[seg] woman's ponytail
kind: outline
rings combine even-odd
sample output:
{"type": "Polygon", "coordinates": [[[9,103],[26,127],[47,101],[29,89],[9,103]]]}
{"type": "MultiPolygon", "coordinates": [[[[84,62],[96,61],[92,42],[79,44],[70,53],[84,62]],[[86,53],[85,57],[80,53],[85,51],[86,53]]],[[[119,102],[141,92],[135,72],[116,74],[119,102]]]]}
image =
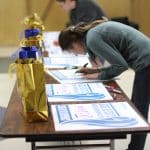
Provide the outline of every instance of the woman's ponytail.
{"type": "Polygon", "coordinates": [[[67,50],[73,42],[82,41],[86,33],[89,30],[97,25],[108,21],[109,20],[105,17],[101,17],[103,18],[100,20],[96,20],[90,23],[88,23],[82,22],[74,26],[71,26],[61,31],[60,35],[59,36],[59,44],[60,46],[63,50],[67,50]]]}

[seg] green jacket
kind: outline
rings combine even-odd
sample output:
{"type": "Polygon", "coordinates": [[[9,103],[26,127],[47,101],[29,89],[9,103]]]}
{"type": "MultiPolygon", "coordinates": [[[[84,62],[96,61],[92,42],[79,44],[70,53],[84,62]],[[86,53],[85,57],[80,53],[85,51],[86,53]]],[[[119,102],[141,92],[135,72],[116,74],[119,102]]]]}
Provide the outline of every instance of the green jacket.
{"type": "Polygon", "coordinates": [[[119,23],[111,21],[109,21],[98,25],[95,27],[89,30],[86,35],[85,45],[89,54],[89,55],[93,60],[95,56],[102,56],[112,65],[108,67],[101,69],[100,70],[99,78],[102,79],[107,79],[112,78],[120,74],[124,71],[128,69],[129,67],[133,69],[136,72],[150,65],[150,39],[142,33],[135,29],[126,25],[119,23]]]}

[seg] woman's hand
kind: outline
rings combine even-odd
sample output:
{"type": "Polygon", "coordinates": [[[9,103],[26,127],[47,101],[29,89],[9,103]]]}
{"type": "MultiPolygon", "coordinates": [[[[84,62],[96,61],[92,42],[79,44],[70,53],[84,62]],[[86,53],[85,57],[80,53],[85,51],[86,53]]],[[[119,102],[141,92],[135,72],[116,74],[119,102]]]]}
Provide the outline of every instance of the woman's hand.
{"type": "Polygon", "coordinates": [[[85,67],[81,68],[75,72],[78,73],[82,73],[86,75],[87,74],[94,74],[99,72],[97,68],[83,68],[85,67]]]}
{"type": "Polygon", "coordinates": [[[98,79],[98,75],[100,75],[98,73],[95,73],[91,74],[85,74],[83,75],[84,79],[98,79]]]}

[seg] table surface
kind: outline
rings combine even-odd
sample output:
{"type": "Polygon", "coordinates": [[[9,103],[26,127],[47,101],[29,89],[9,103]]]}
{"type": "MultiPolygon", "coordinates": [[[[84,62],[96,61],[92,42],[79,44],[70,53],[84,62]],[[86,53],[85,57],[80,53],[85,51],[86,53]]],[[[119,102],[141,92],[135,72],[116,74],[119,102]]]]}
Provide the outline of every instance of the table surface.
{"type": "MultiPolygon", "coordinates": [[[[49,110],[49,118],[47,122],[29,123],[26,122],[23,117],[21,100],[18,94],[16,84],[15,84],[5,115],[1,125],[0,134],[2,137],[11,138],[18,137],[31,138],[35,140],[41,139],[45,140],[47,139],[52,141],[67,140],[72,140],[101,139],[107,139],[124,137],[127,134],[135,133],[140,132],[148,132],[150,131],[150,127],[145,127],[137,128],[131,129],[133,128],[128,128],[116,129],[118,128],[112,129],[106,129],[90,130],[70,131],[55,131],[54,124],[52,119],[51,110],[49,110]]],[[[118,94],[115,96],[116,100],[114,101],[128,101],[136,111],[137,111],[135,107],[131,104],[126,95],[123,93],[122,95],[118,94]]],[[[118,87],[119,88],[117,83],[113,81],[110,82],[106,84],[111,85],[118,87]]]]}

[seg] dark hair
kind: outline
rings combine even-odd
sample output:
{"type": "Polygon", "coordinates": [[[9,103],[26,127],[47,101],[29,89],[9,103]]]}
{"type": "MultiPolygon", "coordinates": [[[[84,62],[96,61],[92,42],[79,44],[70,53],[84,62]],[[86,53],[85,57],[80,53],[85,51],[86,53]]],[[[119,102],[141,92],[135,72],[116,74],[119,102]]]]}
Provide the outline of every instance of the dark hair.
{"type": "Polygon", "coordinates": [[[61,31],[60,35],[59,36],[59,44],[62,49],[62,50],[66,50],[72,46],[70,45],[74,42],[82,41],[84,37],[84,33],[80,33],[72,31],[69,27],[68,29],[61,31]]]}
{"type": "Polygon", "coordinates": [[[59,40],[59,44],[63,51],[64,50],[68,50],[74,41],[75,42],[79,42],[83,41],[85,35],[88,31],[89,30],[99,24],[105,22],[109,20],[105,17],[104,16],[102,20],[97,20],[90,23],[84,23],[82,22],[76,25],[77,26],[72,26],[65,29],[60,32],[58,40],[59,40]]]}

